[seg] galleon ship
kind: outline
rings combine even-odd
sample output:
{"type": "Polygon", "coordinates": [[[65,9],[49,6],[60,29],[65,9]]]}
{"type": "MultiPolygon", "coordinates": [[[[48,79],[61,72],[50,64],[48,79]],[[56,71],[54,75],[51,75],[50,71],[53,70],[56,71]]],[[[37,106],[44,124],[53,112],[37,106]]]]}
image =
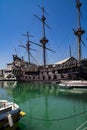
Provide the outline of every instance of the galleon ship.
{"type": "Polygon", "coordinates": [[[81,52],[82,36],[85,32],[86,31],[81,28],[81,22],[80,17],[81,17],[80,13],[80,9],[82,5],[80,1],[81,0],[76,0],[76,7],[78,11],[78,25],[77,29],[73,30],[75,36],[77,37],[78,41],[78,59],[70,55],[71,56],[67,58],[60,62],[48,65],[46,63],[46,50],[52,51],[55,52],[49,48],[46,47],[46,44],[48,41],[46,37],[45,30],[45,26],[46,26],[50,27],[45,23],[46,18],[45,17],[45,11],[43,6],[42,10],[43,14],[41,19],[35,15],[42,23],[43,27],[43,36],[41,40],[40,41],[41,44],[38,44],[31,41],[29,41],[29,33],[27,32],[28,33],[24,36],[27,36],[27,42],[26,46],[20,46],[26,48],[28,53],[28,62],[27,62],[22,58],[18,57],[17,55],[13,55],[13,73],[16,77],[18,81],[38,82],[55,82],[57,83],[61,81],[59,80],[87,80],[87,59],[85,58],[82,59],[81,52]],[[30,60],[30,42],[39,46],[43,48],[43,65],[39,65],[31,63],[30,60]]]}

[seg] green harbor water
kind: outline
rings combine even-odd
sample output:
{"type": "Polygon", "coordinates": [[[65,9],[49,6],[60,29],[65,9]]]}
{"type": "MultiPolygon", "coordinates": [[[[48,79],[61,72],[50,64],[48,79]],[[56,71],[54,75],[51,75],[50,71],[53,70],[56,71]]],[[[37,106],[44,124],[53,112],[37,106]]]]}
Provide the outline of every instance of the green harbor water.
{"type": "MultiPolygon", "coordinates": [[[[12,101],[16,103],[20,106],[21,110],[25,112],[27,114],[19,121],[18,125],[20,130],[75,130],[83,123],[87,120],[87,90],[85,89],[77,89],[79,90],[73,89],[60,89],[58,85],[52,84],[44,84],[30,83],[26,83],[8,82],[1,82],[0,80],[0,99],[5,99],[9,101],[12,101]]],[[[85,124],[85,126],[78,130],[87,130],[83,128],[87,127],[87,124],[85,124]]]]}

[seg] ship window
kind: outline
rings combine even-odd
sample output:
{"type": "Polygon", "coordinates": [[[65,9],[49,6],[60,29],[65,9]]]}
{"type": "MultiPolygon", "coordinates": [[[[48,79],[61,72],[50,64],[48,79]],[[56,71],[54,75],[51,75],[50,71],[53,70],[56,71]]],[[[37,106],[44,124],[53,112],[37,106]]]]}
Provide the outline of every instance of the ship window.
{"type": "Polygon", "coordinates": [[[51,71],[54,73],[55,73],[55,70],[51,71]]]}
{"type": "Polygon", "coordinates": [[[57,79],[57,77],[58,76],[54,75],[54,79],[57,79]]]}
{"type": "Polygon", "coordinates": [[[35,76],[33,76],[33,79],[35,79],[35,76]]]}
{"type": "Polygon", "coordinates": [[[40,73],[43,74],[43,72],[40,73]]]}
{"type": "Polygon", "coordinates": [[[50,81],[51,77],[51,76],[48,77],[50,81]]]}
{"type": "Polygon", "coordinates": [[[43,76],[43,79],[45,79],[45,76],[43,76]]]}

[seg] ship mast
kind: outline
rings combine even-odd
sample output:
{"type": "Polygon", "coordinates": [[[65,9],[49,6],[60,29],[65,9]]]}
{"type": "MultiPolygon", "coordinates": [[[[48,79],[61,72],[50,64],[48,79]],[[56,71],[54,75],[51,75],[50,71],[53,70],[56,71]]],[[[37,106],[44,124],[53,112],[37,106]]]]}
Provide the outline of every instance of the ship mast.
{"type": "Polygon", "coordinates": [[[42,7],[42,12],[43,14],[41,19],[42,23],[43,35],[42,39],[40,41],[41,45],[42,43],[43,49],[43,62],[45,68],[46,65],[46,43],[48,43],[48,40],[46,39],[45,30],[45,23],[46,19],[44,15],[44,7],[42,7]]]}
{"type": "Polygon", "coordinates": [[[82,35],[86,32],[81,28],[81,19],[80,21],[81,17],[81,14],[80,9],[82,5],[80,2],[80,0],[76,0],[76,5],[78,12],[78,26],[77,30],[74,30],[74,34],[77,36],[78,42],[78,62],[80,62],[81,58],[81,46],[82,38],[81,40],[82,35]]]}
{"type": "Polygon", "coordinates": [[[41,45],[38,45],[43,48],[43,65],[45,68],[46,64],[46,49],[50,51],[55,53],[56,52],[51,49],[47,47],[46,46],[47,42],[48,44],[48,39],[46,37],[45,26],[49,28],[50,30],[51,28],[46,24],[45,20],[46,22],[46,18],[44,13],[46,13],[47,15],[47,13],[44,9],[44,7],[41,8],[40,6],[39,6],[41,10],[42,10],[42,17],[40,19],[37,15],[33,15],[42,22],[42,28],[43,36],[41,40],[40,41],[41,45]]]}
{"type": "Polygon", "coordinates": [[[41,8],[40,6],[39,6],[41,10],[42,10],[42,17],[40,18],[36,15],[34,15],[36,18],[42,22],[42,28],[43,36],[41,40],[40,41],[41,45],[38,44],[33,42],[35,44],[43,48],[43,65],[45,68],[46,64],[46,50],[48,50],[55,53],[56,52],[51,49],[47,47],[46,46],[47,42],[48,44],[48,39],[46,37],[45,26],[49,28],[50,29],[51,29],[50,26],[47,25],[45,21],[46,21],[45,12],[47,15],[47,13],[44,9],[44,7],[41,8]]]}
{"type": "Polygon", "coordinates": [[[28,31],[27,34],[22,34],[22,35],[27,37],[27,41],[26,46],[22,45],[18,45],[21,47],[25,48],[27,50],[28,54],[28,64],[30,64],[30,57],[31,55],[30,50],[36,51],[36,50],[29,47],[31,46],[30,42],[33,42],[29,40],[29,37],[33,37],[31,34],[30,36],[28,31]]]}
{"type": "Polygon", "coordinates": [[[29,38],[30,36],[28,32],[26,32],[28,33],[23,35],[27,37],[27,42],[26,46],[28,54],[28,62],[30,65],[30,47],[29,38]]]}

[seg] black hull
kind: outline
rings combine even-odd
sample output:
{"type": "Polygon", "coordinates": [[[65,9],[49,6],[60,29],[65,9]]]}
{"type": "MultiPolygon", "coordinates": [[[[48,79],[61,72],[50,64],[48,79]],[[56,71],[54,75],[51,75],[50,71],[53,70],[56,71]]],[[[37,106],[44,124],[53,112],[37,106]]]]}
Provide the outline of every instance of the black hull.
{"type": "Polygon", "coordinates": [[[58,83],[62,80],[87,80],[87,72],[86,68],[84,72],[82,68],[78,68],[79,67],[73,69],[75,69],[73,72],[72,73],[72,68],[68,69],[70,68],[66,69],[62,69],[59,74],[58,70],[56,70],[56,73],[52,71],[51,70],[49,75],[49,72],[47,70],[42,73],[43,74],[39,73],[38,75],[30,74],[31,75],[27,74],[26,74],[22,76],[22,75],[18,77],[18,81],[27,82],[38,82],[51,83],[49,82],[54,83],[58,83]],[[77,71],[74,71],[76,70],[77,69],[77,71]]]}
{"type": "MultiPolygon", "coordinates": [[[[61,80],[87,80],[87,59],[84,59],[80,61],[80,63],[78,63],[78,61],[73,57],[71,57],[69,58],[63,62],[60,63],[62,64],[57,63],[59,64],[46,65],[45,67],[43,66],[37,66],[29,64],[26,69],[23,65],[23,67],[19,66],[21,67],[15,66],[14,65],[13,72],[16,77],[18,81],[29,82],[59,82],[61,80]]],[[[22,64],[25,64],[25,62],[22,62],[22,64]]],[[[16,59],[15,62],[17,62],[16,59]]]]}
{"type": "Polygon", "coordinates": [[[14,130],[15,127],[17,127],[17,124],[21,117],[20,113],[20,109],[18,108],[17,110],[13,110],[6,112],[5,112],[1,114],[0,115],[0,130],[4,130],[5,129],[6,130],[7,129],[11,130],[10,129],[14,130]],[[12,117],[13,123],[14,125],[11,127],[10,127],[8,119],[8,113],[10,113],[12,117]]]}

